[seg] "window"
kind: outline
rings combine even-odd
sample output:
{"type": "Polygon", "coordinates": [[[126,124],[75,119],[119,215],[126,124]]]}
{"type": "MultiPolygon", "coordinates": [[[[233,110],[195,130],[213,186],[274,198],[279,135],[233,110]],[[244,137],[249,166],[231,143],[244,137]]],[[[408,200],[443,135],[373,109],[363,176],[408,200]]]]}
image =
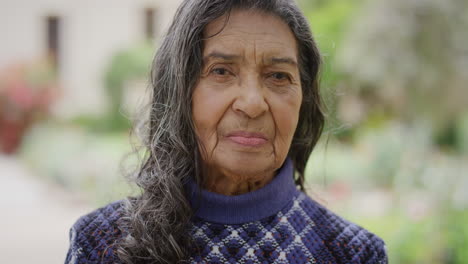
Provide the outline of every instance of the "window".
{"type": "Polygon", "coordinates": [[[46,24],[47,30],[46,28],[47,40],[47,53],[50,57],[56,68],[57,66],[58,69],[59,63],[60,45],[59,41],[60,31],[60,18],[55,16],[50,16],[46,18],[46,24]]]}
{"type": "Polygon", "coordinates": [[[146,8],[145,11],[145,35],[146,39],[154,39],[155,35],[155,9],[153,8],[146,8]]]}

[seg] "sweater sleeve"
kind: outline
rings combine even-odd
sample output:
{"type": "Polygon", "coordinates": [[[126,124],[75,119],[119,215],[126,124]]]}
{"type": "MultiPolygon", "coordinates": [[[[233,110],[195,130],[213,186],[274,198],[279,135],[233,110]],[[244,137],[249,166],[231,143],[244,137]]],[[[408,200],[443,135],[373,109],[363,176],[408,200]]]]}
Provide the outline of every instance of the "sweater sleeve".
{"type": "Polygon", "coordinates": [[[114,263],[118,262],[114,251],[116,241],[120,238],[122,233],[118,227],[117,222],[121,215],[121,205],[118,201],[108,205],[107,205],[79,218],[71,228],[69,234],[70,245],[65,260],[65,264],[100,263],[114,263]]]}
{"type": "Polygon", "coordinates": [[[359,228],[354,237],[349,240],[348,249],[351,254],[351,263],[374,264],[388,264],[388,259],[386,247],[385,242],[379,237],[358,226],[352,224],[354,228],[359,228]],[[351,249],[349,247],[350,245],[351,249]]]}
{"type": "Polygon", "coordinates": [[[322,242],[324,246],[322,252],[328,252],[334,260],[330,263],[345,263],[368,264],[388,264],[385,242],[381,238],[365,229],[337,215],[323,206],[309,198],[304,200],[301,205],[309,216],[313,220],[316,227],[314,230],[318,240],[322,242]]]}
{"type": "Polygon", "coordinates": [[[379,264],[388,264],[388,260],[387,249],[385,244],[384,243],[382,248],[381,248],[379,264]]]}
{"type": "Polygon", "coordinates": [[[71,227],[69,233],[69,238],[70,244],[69,249],[66,256],[65,263],[66,264],[76,264],[80,258],[82,254],[82,250],[79,244],[76,239],[76,231],[74,227],[71,227]]]}
{"type": "Polygon", "coordinates": [[[361,239],[360,246],[361,247],[356,253],[351,263],[379,264],[388,264],[388,258],[386,246],[384,241],[379,237],[363,229],[366,235],[366,239],[361,239]]]}

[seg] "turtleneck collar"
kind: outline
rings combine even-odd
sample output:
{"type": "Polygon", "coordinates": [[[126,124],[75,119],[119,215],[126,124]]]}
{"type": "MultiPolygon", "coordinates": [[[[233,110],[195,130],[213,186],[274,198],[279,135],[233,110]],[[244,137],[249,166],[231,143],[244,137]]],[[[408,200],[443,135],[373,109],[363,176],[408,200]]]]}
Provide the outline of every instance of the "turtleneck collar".
{"type": "Polygon", "coordinates": [[[199,217],[209,222],[225,224],[239,224],[249,222],[256,221],[275,214],[287,205],[295,196],[298,192],[294,182],[293,175],[294,171],[292,161],[288,158],[278,172],[271,182],[260,189],[245,194],[234,196],[228,196],[207,191],[199,188],[193,179],[187,184],[188,190],[188,197],[192,207],[195,211],[195,216],[199,217]]]}

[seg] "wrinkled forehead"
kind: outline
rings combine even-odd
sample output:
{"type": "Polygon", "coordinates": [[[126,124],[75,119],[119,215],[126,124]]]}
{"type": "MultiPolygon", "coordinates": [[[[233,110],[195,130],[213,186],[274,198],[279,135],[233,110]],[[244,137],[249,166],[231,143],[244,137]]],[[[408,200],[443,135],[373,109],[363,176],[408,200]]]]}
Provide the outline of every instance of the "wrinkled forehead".
{"type": "Polygon", "coordinates": [[[205,56],[214,52],[224,51],[230,53],[242,56],[253,55],[244,53],[251,51],[255,52],[260,50],[267,55],[291,58],[296,61],[298,56],[297,42],[293,33],[287,24],[280,18],[271,14],[256,10],[241,10],[237,9],[209,23],[204,30],[203,53],[205,56]]]}

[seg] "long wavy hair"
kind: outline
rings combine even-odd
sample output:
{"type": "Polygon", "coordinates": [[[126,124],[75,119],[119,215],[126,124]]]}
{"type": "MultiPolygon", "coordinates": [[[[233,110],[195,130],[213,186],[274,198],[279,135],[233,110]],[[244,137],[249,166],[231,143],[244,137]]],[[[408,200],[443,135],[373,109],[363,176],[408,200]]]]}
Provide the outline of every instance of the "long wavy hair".
{"type": "Polygon", "coordinates": [[[132,179],[141,190],[141,195],[127,199],[124,216],[120,223],[126,234],[116,247],[117,256],[124,263],[182,263],[188,260],[192,243],[189,236],[190,222],[193,212],[185,193],[184,185],[191,176],[199,183],[202,179],[201,170],[201,157],[194,128],[191,105],[193,90],[199,78],[202,69],[203,29],[212,21],[226,14],[226,24],[233,9],[255,10],[277,16],[287,24],[297,39],[299,56],[299,66],[303,96],[298,123],[288,155],[292,160],[296,171],[294,180],[297,186],[304,190],[304,172],[307,160],[322,132],[324,121],[318,84],[318,76],[321,59],[306,19],[293,0],[185,0],[178,9],[154,59],[151,72],[151,99],[149,115],[142,126],[148,128],[143,140],[145,155],[137,172],[132,179]]]}

